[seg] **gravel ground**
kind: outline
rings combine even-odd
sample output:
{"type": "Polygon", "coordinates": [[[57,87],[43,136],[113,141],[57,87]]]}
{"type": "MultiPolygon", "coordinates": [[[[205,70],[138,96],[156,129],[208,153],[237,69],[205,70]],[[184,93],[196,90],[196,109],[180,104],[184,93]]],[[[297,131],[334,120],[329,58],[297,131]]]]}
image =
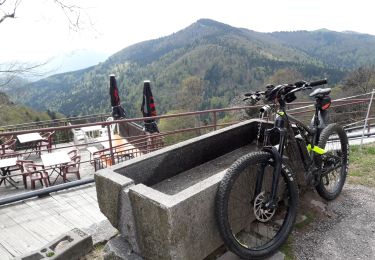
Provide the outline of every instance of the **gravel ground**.
{"type": "Polygon", "coordinates": [[[294,254],[297,259],[327,259],[331,260],[338,259],[375,259],[375,189],[357,185],[346,185],[343,190],[342,194],[335,200],[325,204],[324,214],[322,214],[306,227],[300,230],[293,231],[294,243],[294,254]]]}
{"type": "MultiPolygon", "coordinates": [[[[314,221],[301,229],[294,229],[293,234],[294,245],[293,246],[295,259],[299,260],[308,259],[334,260],[341,259],[349,260],[356,259],[375,259],[375,188],[370,188],[358,185],[355,186],[346,184],[341,195],[334,201],[327,203],[321,203],[321,199],[316,193],[312,194],[310,193],[302,198],[299,212],[302,214],[307,211],[312,211],[316,217],[314,221]],[[312,203],[317,206],[311,207],[312,203]]],[[[103,260],[102,247],[98,247],[85,257],[79,260],[103,260]]]]}

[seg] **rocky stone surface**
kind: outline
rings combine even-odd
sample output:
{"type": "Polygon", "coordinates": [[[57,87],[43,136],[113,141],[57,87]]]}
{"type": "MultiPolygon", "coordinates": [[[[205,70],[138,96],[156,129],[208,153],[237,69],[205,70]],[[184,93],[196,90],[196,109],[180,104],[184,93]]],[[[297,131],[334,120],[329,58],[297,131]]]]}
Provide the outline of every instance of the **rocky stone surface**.
{"type": "Polygon", "coordinates": [[[103,259],[106,260],[142,260],[144,259],[133,253],[130,246],[125,239],[120,236],[117,236],[109,241],[104,248],[103,253],[103,259]]]}
{"type": "Polygon", "coordinates": [[[83,231],[91,235],[92,236],[93,244],[94,245],[105,243],[118,234],[118,231],[112,226],[108,220],[105,220],[97,224],[95,224],[86,229],[83,229],[83,231]]]}
{"type": "MultiPolygon", "coordinates": [[[[241,260],[241,258],[240,258],[236,255],[231,252],[226,252],[226,253],[221,256],[222,257],[217,258],[217,260],[241,260]]],[[[265,260],[283,260],[285,259],[285,255],[282,252],[278,251],[272,256],[268,258],[263,259],[265,260]]]]}
{"type": "Polygon", "coordinates": [[[375,259],[375,222],[374,218],[375,214],[375,189],[357,185],[359,186],[346,185],[343,190],[342,194],[334,201],[324,203],[327,210],[317,217],[311,224],[304,228],[293,232],[294,242],[294,253],[297,259],[325,259],[329,260],[350,259],[375,259]]]}

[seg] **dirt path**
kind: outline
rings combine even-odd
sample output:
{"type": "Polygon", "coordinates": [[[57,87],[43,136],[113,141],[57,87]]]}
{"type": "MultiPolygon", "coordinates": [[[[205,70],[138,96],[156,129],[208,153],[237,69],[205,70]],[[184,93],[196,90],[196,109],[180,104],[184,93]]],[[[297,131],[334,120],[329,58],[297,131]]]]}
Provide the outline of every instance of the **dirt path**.
{"type": "MultiPolygon", "coordinates": [[[[294,254],[297,259],[325,259],[329,260],[340,259],[375,259],[375,188],[370,188],[358,185],[346,185],[340,197],[333,201],[325,204],[324,214],[318,217],[311,223],[307,226],[301,229],[297,229],[293,232],[294,244],[294,254]]],[[[324,204],[319,205],[324,207],[324,204]]]]}

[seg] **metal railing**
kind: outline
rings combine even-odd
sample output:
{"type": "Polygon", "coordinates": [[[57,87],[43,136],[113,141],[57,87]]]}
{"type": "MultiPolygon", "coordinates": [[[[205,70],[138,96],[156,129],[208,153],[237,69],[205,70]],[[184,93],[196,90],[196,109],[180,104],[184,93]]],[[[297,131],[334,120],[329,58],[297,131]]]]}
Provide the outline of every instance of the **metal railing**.
{"type": "MultiPolygon", "coordinates": [[[[69,138],[65,139],[55,138],[54,143],[60,143],[73,140],[71,130],[75,128],[81,128],[83,127],[100,125],[107,128],[109,135],[109,139],[111,139],[110,125],[115,124],[122,124],[138,122],[143,122],[144,120],[151,119],[157,120],[181,117],[185,117],[199,115],[212,114],[211,124],[204,127],[205,129],[212,128],[211,130],[215,130],[219,127],[218,120],[218,113],[229,112],[237,112],[241,110],[256,108],[261,106],[244,106],[242,107],[236,107],[220,109],[215,109],[175,114],[165,115],[147,118],[141,118],[125,119],[108,122],[104,121],[89,123],[84,123],[76,124],[71,126],[65,125],[54,127],[49,127],[53,121],[45,121],[44,128],[37,128],[37,131],[41,133],[53,131],[57,133],[65,132],[69,131],[69,138]]],[[[348,99],[334,100],[331,109],[331,117],[338,114],[343,112],[333,112],[338,108],[347,108],[350,104],[350,109],[357,105],[369,103],[370,97],[365,99],[348,99]]],[[[315,109],[307,109],[313,106],[311,105],[289,109],[290,113],[296,116],[306,117],[313,113],[315,109]],[[305,109],[302,111],[298,110],[305,109]]],[[[16,135],[35,132],[36,128],[30,129],[22,129],[22,125],[20,125],[22,130],[13,129],[12,131],[4,132],[0,132],[0,136],[12,135],[16,135]]],[[[346,115],[363,113],[366,110],[362,109],[354,111],[344,111],[346,115]]],[[[185,131],[193,131],[201,129],[200,126],[195,126],[185,131]]],[[[291,105],[311,104],[311,102],[299,102],[291,105]]],[[[93,116],[87,116],[82,118],[76,118],[77,121],[82,120],[85,118],[93,118],[93,116]]],[[[70,119],[60,119],[60,122],[68,123],[70,119]]],[[[81,144],[77,145],[72,145],[71,147],[75,146],[88,145],[86,144],[81,144]]],[[[140,137],[142,136],[133,136],[133,138],[140,137]]],[[[99,115],[103,118],[103,113],[99,115]]],[[[174,134],[172,130],[169,134],[174,134]]],[[[358,117],[352,117],[358,119],[358,117]]]]}
{"type": "MultiPolygon", "coordinates": [[[[0,132],[0,137],[10,135],[18,135],[27,133],[38,132],[43,133],[53,131],[57,133],[68,133],[69,138],[59,138],[64,135],[59,135],[55,138],[54,143],[65,144],[51,149],[54,150],[77,147],[84,147],[97,145],[102,142],[96,141],[79,144],[72,144],[72,129],[99,125],[107,129],[108,137],[104,142],[108,142],[108,148],[93,152],[92,156],[89,160],[81,161],[81,164],[92,164],[95,170],[117,164],[123,161],[128,160],[159,149],[167,145],[225,127],[249,118],[233,116],[231,122],[220,122],[221,119],[225,113],[239,114],[239,112],[258,108],[262,105],[246,106],[190,112],[156,116],[156,117],[124,119],[106,122],[105,119],[108,115],[102,114],[74,118],[74,122],[85,122],[69,126],[67,123],[72,122],[71,118],[67,119],[59,119],[59,126],[50,126],[57,121],[47,121],[43,122],[43,128],[31,128],[32,124],[25,124],[2,127],[11,131],[4,132],[0,132]],[[153,120],[166,121],[178,118],[185,122],[187,117],[196,117],[208,119],[206,124],[196,125],[192,124],[181,128],[177,128],[167,131],[163,130],[159,133],[148,135],[143,131],[137,130],[139,134],[135,134],[128,136],[123,136],[120,138],[126,138],[128,143],[114,146],[112,141],[116,140],[111,132],[111,125],[116,124],[120,126],[142,122],[146,120],[153,120]],[[180,137],[169,141],[167,139],[175,136],[180,137]]],[[[374,111],[373,107],[369,106],[371,98],[366,96],[370,96],[371,92],[363,95],[350,97],[338,100],[333,100],[333,106],[330,108],[332,121],[344,121],[345,125],[352,126],[356,123],[365,121],[369,122],[375,118],[370,117],[374,111]],[[366,120],[366,111],[370,111],[368,112],[366,120]]],[[[290,113],[300,118],[310,120],[314,111],[312,102],[296,102],[288,105],[290,113]]],[[[28,153],[21,150],[17,151],[19,155],[24,155],[28,153]]],[[[37,191],[30,193],[30,196],[34,196],[39,193],[37,191]]],[[[76,185],[81,185],[86,182],[78,181],[76,185]]],[[[62,190],[68,186],[58,185],[62,190]]],[[[50,190],[44,187],[43,192],[50,190]]],[[[371,127],[371,124],[366,124],[367,128],[371,127]]],[[[47,171],[53,168],[46,168],[47,171]]],[[[74,185],[75,181],[69,184],[74,185]]]]}
{"type": "MultiPolygon", "coordinates": [[[[108,152],[114,155],[111,139],[112,139],[110,128],[111,124],[125,124],[129,123],[142,122],[147,119],[152,119],[157,120],[182,117],[194,116],[198,115],[199,116],[207,114],[212,114],[211,124],[201,127],[200,125],[185,129],[181,129],[178,131],[170,131],[162,136],[172,135],[183,132],[195,132],[202,129],[208,129],[215,130],[222,125],[218,125],[218,113],[229,112],[237,112],[241,110],[251,109],[261,107],[259,106],[244,106],[242,107],[236,107],[220,109],[213,109],[209,110],[166,115],[147,118],[141,118],[125,119],[108,122],[105,121],[89,123],[83,123],[70,126],[66,125],[54,127],[37,128],[38,132],[43,133],[45,132],[56,131],[57,134],[63,132],[69,132],[69,138],[67,139],[55,138],[54,143],[64,143],[73,139],[70,131],[75,128],[81,128],[83,127],[100,125],[107,128],[108,136],[109,148],[104,151],[108,152]]],[[[370,98],[364,99],[349,99],[345,100],[343,99],[333,101],[333,106],[331,107],[331,111],[335,111],[335,109],[342,107],[346,107],[350,105],[350,109],[357,105],[369,103],[370,98]]],[[[314,109],[309,109],[312,105],[302,107],[303,111],[298,111],[302,109],[299,107],[290,109],[290,113],[303,119],[307,116],[311,119],[311,115],[314,111],[314,109]]],[[[14,129],[10,132],[0,132],[0,136],[12,135],[16,135],[35,132],[35,127],[34,129],[16,130],[14,129]]],[[[363,108],[357,111],[345,111],[345,115],[356,114],[360,114],[364,112],[363,108]]],[[[70,147],[83,146],[87,146],[88,144],[78,144],[58,148],[58,149],[70,147]]],[[[311,104],[311,102],[300,102],[293,105],[311,104]]],[[[338,114],[343,112],[331,113],[331,118],[338,114]]],[[[61,119],[60,122],[68,123],[68,119],[61,119]]],[[[142,135],[130,137],[133,138],[142,138],[142,135]]],[[[48,126],[51,122],[45,121],[45,126],[48,126]]],[[[225,123],[226,126],[239,121],[235,121],[230,123],[225,123]]],[[[83,118],[91,118],[94,116],[87,116],[83,118]]],[[[76,118],[78,122],[82,118],[76,118]]],[[[90,145],[95,144],[95,142],[89,144],[90,145]]],[[[354,119],[359,117],[353,116],[354,119]]]]}

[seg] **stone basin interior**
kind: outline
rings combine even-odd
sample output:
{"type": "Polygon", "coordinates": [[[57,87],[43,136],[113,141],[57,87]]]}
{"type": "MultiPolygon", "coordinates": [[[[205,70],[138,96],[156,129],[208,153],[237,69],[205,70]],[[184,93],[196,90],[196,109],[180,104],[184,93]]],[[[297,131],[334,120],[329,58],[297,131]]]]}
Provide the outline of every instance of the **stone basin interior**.
{"type": "Polygon", "coordinates": [[[192,186],[213,175],[226,170],[228,168],[238,159],[242,156],[248,153],[257,149],[256,144],[250,144],[239,148],[226,154],[216,158],[210,161],[190,169],[186,171],[171,177],[153,185],[152,184],[152,188],[166,194],[170,195],[174,195],[192,186]]]}

